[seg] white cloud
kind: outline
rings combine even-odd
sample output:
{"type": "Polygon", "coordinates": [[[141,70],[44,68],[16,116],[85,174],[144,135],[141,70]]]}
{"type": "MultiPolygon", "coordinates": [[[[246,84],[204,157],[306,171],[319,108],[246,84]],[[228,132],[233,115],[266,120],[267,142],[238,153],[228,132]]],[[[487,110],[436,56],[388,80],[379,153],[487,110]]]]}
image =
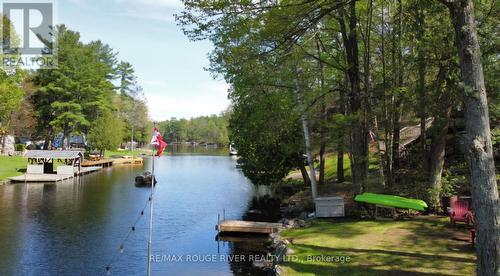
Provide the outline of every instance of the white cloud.
{"type": "Polygon", "coordinates": [[[190,94],[191,89],[184,91],[168,91],[163,89],[154,91],[146,91],[146,96],[148,105],[152,119],[158,121],[169,119],[172,117],[181,118],[187,118],[207,115],[218,114],[226,109],[229,105],[229,101],[227,98],[227,93],[228,85],[224,83],[214,81],[214,83],[204,85],[203,93],[190,94]]]}

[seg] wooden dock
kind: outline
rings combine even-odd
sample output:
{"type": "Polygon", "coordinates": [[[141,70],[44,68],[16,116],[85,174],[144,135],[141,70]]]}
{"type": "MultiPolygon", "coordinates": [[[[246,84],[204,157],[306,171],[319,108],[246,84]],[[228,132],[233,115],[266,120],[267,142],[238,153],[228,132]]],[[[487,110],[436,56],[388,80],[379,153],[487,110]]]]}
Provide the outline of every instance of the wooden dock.
{"type": "Polygon", "coordinates": [[[229,220],[225,220],[220,222],[216,227],[216,230],[220,233],[228,233],[232,232],[237,233],[252,233],[269,234],[273,233],[278,232],[282,225],[283,224],[277,223],[245,221],[229,220]]]}
{"type": "Polygon", "coordinates": [[[80,171],[73,174],[47,174],[27,173],[23,175],[8,178],[10,181],[15,182],[46,183],[59,182],[64,180],[73,178],[76,176],[88,174],[103,169],[99,166],[95,166],[93,167],[82,167],[80,171]]]}
{"type": "Polygon", "coordinates": [[[114,160],[110,159],[104,159],[100,160],[92,161],[86,160],[81,163],[82,168],[83,167],[111,167],[113,164],[114,160]]]}
{"type": "Polygon", "coordinates": [[[113,163],[114,165],[121,164],[138,165],[143,164],[143,158],[137,157],[135,158],[131,156],[124,156],[121,158],[115,158],[113,159],[113,163]]]}

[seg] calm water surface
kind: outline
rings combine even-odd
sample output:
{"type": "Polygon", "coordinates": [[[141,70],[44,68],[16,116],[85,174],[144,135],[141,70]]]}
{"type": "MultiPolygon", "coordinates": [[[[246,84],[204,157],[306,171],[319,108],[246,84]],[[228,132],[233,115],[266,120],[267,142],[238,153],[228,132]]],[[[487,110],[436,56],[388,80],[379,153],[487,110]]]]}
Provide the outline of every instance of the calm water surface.
{"type": "MultiPolygon", "coordinates": [[[[0,186],[0,275],[105,275],[105,266],[114,258],[110,275],[146,275],[147,233],[149,214],[147,207],[143,216],[139,216],[149,197],[149,189],[134,187],[134,177],[145,170],[150,170],[151,160],[147,159],[144,166],[118,166],[72,180],[55,184],[19,184],[0,186]],[[120,244],[138,217],[136,228],[125,243],[123,253],[119,252],[120,244]]],[[[187,256],[217,255],[227,256],[245,249],[239,248],[238,244],[215,241],[217,214],[225,210],[228,218],[241,218],[248,208],[254,193],[253,185],[235,167],[236,161],[228,156],[194,155],[174,155],[156,158],[156,176],[158,180],[154,209],[153,255],[166,256],[179,255],[184,257],[182,262],[163,261],[153,263],[153,275],[239,275],[253,273],[249,268],[227,260],[198,262],[186,262],[187,256]]]]}

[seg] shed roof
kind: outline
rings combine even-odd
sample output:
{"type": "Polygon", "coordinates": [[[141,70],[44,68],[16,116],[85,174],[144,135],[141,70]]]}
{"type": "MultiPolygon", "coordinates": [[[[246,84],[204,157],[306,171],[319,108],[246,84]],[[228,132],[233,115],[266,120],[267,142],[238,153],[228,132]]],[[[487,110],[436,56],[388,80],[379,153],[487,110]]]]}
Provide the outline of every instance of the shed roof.
{"type": "Polygon", "coordinates": [[[76,159],[84,155],[81,151],[66,151],[52,150],[54,151],[48,150],[31,150],[29,151],[28,151],[26,156],[29,158],[44,158],[49,159],[47,158],[62,159],[76,159]]]}

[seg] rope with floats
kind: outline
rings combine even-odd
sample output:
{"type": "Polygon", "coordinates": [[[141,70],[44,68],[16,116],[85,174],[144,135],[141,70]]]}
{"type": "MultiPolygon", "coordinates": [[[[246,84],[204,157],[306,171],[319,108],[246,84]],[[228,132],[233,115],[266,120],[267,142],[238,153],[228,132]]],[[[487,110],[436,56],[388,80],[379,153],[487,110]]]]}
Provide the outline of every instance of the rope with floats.
{"type": "Polygon", "coordinates": [[[118,262],[120,259],[125,249],[125,244],[130,237],[133,232],[137,229],[136,227],[139,222],[144,215],[144,213],[147,207],[148,203],[151,199],[149,196],[146,202],[140,212],[138,216],[134,222],[131,227],[127,228],[129,229],[127,233],[121,241],[119,247],[119,251],[115,253],[105,267],[106,274],[109,275],[114,264],[118,262]]]}
{"type": "Polygon", "coordinates": [[[155,154],[153,149],[152,160],[152,179],[151,183],[150,200],[150,213],[149,230],[148,245],[147,266],[147,276],[151,276],[151,265],[152,245],[152,239],[153,219],[153,197],[154,193],[155,173],[155,154]]]}
{"type": "MultiPolygon", "coordinates": [[[[155,146],[152,153],[151,184],[150,195],[147,202],[142,209],[139,216],[134,223],[125,237],[121,242],[119,249],[119,253],[123,253],[124,249],[124,245],[130,236],[132,232],[135,232],[136,226],[137,224],[143,216],[148,203],[149,201],[149,209],[150,215],[148,231],[147,268],[147,275],[150,276],[151,274],[151,267],[152,245],[153,221],[153,203],[155,180],[155,156],[161,156],[162,153],[167,144],[163,140],[155,125],[153,137],[151,144],[155,146]],[[157,150],[155,155],[155,149],[157,150]]],[[[110,262],[105,266],[106,274],[110,274],[111,272],[112,265],[120,259],[121,255],[115,253],[112,258],[110,262]]]]}

